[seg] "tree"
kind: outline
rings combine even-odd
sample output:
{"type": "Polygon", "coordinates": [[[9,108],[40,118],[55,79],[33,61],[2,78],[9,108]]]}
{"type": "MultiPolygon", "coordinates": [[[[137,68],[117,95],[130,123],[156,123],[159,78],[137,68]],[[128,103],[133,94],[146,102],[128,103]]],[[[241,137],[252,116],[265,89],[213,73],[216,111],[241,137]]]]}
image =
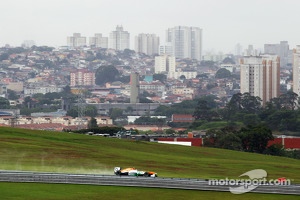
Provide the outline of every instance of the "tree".
{"type": "Polygon", "coordinates": [[[47,98],[51,100],[60,99],[61,97],[60,93],[54,92],[49,92],[51,93],[47,93],[43,96],[46,98],[47,98]]]}
{"type": "Polygon", "coordinates": [[[158,80],[163,83],[167,80],[167,76],[164,74],[153,74],[153,78],[154,80],[158,80]]]}
{"type": "Polygon", "coordinates": [[[232,58],[228,57],[226,57],[222,62],[222,63],[227,64],[235,64],[235,62],[232,58]]]}
{"type": "Polygon", "coordinates": [[[106,83],[107,82],[112,82],[116,80],[119,75],[119,72],[114,66],[110,65],[108,66],[103,66],[99,67],[96,71],[96,84],[98,85],[102,85],[106,83]]]}
{"type": "Polygon", "coordinates": [[[125,111],[125,112],[130,114],[135,110],[130,106],[128,106],[125,111]]]}
{"type": "Polygon", "coordinates": [[[195,109],[193,116],[194,116],[196,120],[204,120],[211,121],[214,116],[216,116],[216,113],[210,110],[210,108],[208,106],[208,102],[205,100],[200,99],[198,102],[197,107],[195,109]]]}
{"type": "Polygon", "coordinates": [[[273,144],[269,146],[264,153],[269,155],[280,156],[285,156],[285,152],[284,147],[280,144],[273,144]]]}
{"type": "Polygon", "coordinates": [[[53,47],[43,46],[39,46],[33,45],[31,48],[32,51],[38,51],[45,52],[43,51],[49,52],[53,51],[54,48],[53,47]]]}
{"type": "Polygon", "coordinates": [[[89,120],[88,125],[88,127],[89,129],[93,128],[97,128],[98,127],[97,122],[97,120],[93,117],[89,120]]]}
{"type": "Polygon", "coordinates": [[[259,126],[249,126],[245,128],[243,128],[239,131],[238,135],[240,138],[242,142],[242,147],[244,151],[260,153],[263,153],[266,149],[269,141],[274,139],[271,129],[268,128],[262,125],[257,125],[259,126]]]}
{"type": "Polygon", "coordinates": [[[16,93],[15,91],[8,89],[7,91],[8,95],[8,99],[11,100],[17,100],[19,97],[16,93]]]}
{"type": "Polygon", "coordinates": [[[217,87],[217,83],[210,83],[206,85],[206,89],[209,90],[213,88],[217,87]]]}
{"type": "Polygon", "coordinates": [[[0,98],[0,109],[9,109],[10,108],[10,104],[8,99],[1,97],[0,98]]]}
{"type": "Polygon", "coordinates": [[[231,76],[231,72],[228,70],[224,68],[219,69],[216,73],[215,78],[221,79],[224,78],[229,78],[231,76]]]}
{"type": "Polygon", "coordinates": [[[219,98],[214,95],[204,95],[206,96],[201,96],[199,99],[207,101],[207,103],[208,107],[212,109],[213,108],[217,108],[218,105],[217,104],[216,100],[219,100],[217,99],[219,98]]]}
{"type": "Polygon", "coordinates": [[[2,53],[0,56],[0,61],[4,60],[8,60],[9,56],[9,54],[7,53],[2,53]]]}
{"type": "Polygon", "coordinates": [[[236,134],[232,133],[227,133],[229,134],[225,134],[222,136],[220,138],[217,142],[216,145],[217,147],[226,149],[235,150],[240,150],[242,149],[241,140],[236,134]]]}
{"type": "Polygon", "coordinates": [[[85,108],[85,115],[88,116],[93,117],[97,116],[97,110],[96,106],[91,105],[87,105],[85,108]]]}
{"type": "Polygon", "coordinates": [[[281,101],[283,109],[284,108],[290,110],[295,110],[298,98],[298,95],[292,91],[288,91],[287,93],[280,95],[280,97],[279,97],[281,101]]]}
{"type": "Polygon", "coordinates": [[[179,78],[180,80],[185,81],[186,79],[185,75],[181,75],[179,78]]]}
{"type": "Polygon", "coordinates": [[[281,131],[285,131],[287,130],[292,131],[296,131],[299,129],[300,125],[297,119],[297,114],[295,111],[289,110],[279,110],[269,115],[265,120],[269,125],[272,129],[276,129],[281,131]]]}
{"type": "Polygon", "coordinates": [[[117,119],[117,118],[122,116],[123,114],[123,110],[119,108],[112,108],[109,110],[109,114],[110,118],[114,119],[113,120],[117,119]]]}
{"type": "Polygon", "coordinates": [[[71,89],[69,85],[66,85],[63,89],[63,93],[67,94],[71,94],[71,89]]]}
{"type": "Polygon", "coordinates": [[[215,66],[215,62],[213,61],[206,60],[202,60],[200,64],[201,66],[210,67],[214,67],[215,66]]]}
{"type": "Polygon", "coordinates": [[[230,100],[226,105],[224,109],[222,110],[222,114],[223,118],[227,120],[228,121],[233,121],[235,116],[237,113],[238,112],[242,111],[242,94],[240,93],[236,93],[238,94],[234,94],[230,100]]]}
{"type": "Polygon", "coordinates": [[[246,111],[248,113],[255,114],[259,112],[262,106],[261,102],[263,101],[258,97],[251,96],[250,93],[244,93],[242,96],[241,105],[244,111],[246,111]]]}
{"type": "Polygon", "coordinates": [[[254,126],[259,124],[260,123],[260,119],[258,115],[254,114],[245,114],[243,117],[243,122],[246,126],[250,125],[254,126]]]}
{"type": "Polygon", "coordinates": [[[78,117],[78,109],[77,108],[73,108],[69,110],[68,110],[66,115],[69,116],[74,117],[72,118],[78,117]]]}
{"type": "Polygon", "coordinates": [[[153,117],[143,116],[141,117],[137,119],[136,119],[134,123],[137,124],[143,124],[158,125],[158,126],[161,125],[165,124],[165,122],[166,120],[161,118],[153,117]]]}
{"type": "Polygon", "coordinates": [[[175,133],[176,132],[172,129],[167,129],[163,131],[166,133],[164,134],[170,135],[175,133]]]}
{"type": "Polygon", "coordinates": [[[124,49],[123,54],[126,58],[128,58],[135,54],[135,51],[133,50],[128,49],[124,49]]]}
{"type": "Polygon", "coordinates": [[[281,109],[281,105],[280,100],[279,98],[272,98],[268,103],[267,101],[265,105],[259,114],[260,119],[263,121],[265,121],[270,125],[268,121],[268,118],[272,115],[278,111],[282,110],[281,109]]]}

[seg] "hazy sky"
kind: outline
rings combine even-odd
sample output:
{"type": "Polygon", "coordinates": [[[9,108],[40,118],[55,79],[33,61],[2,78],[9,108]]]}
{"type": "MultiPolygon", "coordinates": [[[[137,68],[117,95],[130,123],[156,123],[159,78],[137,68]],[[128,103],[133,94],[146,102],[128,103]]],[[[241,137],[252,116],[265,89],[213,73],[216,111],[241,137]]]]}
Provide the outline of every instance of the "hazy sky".
{"type": "Polygon", "coordinates": [[[42,45],[57,46],[66,45],[66,37],[70,35],[74,32],[79,32],[87,38],[95,33],[102,33],[105,37],[118,25],[123,25],[124,29],[130,33],[131,41],[131,48],[134,48],[133,44],[134,36],[140,33],[154,33],[160,36],[162,44],[165,37],[165,29],[179,25],[186,26],[194,26],[203,28],[203,48],[205,51],[210,50],[227,52],[233,51],[235,44],[240,43],[244,48],[249,44],[253,44],[255,48],[262,48],[264,43],[278,43],[282,40],[288,40],[291,49],[300,43],[300,0],[5,0],[1,1],[0,22],[1,27],[0,32],[0,46],[7,44],[18,46],[25,40],[34,40],[37,45],[42,45]]]}

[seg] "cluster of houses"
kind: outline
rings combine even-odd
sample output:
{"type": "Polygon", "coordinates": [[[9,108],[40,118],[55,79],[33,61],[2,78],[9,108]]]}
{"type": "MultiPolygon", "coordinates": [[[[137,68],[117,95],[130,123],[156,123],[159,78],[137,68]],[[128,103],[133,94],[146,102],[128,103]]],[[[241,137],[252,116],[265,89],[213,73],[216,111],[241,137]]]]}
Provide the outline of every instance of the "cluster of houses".
{"type": "MultiPolygon", "coordinates": [[[[33,49],[35,48],[9,54],[8,59],[0,61],[0,96],[7,97],[7,90],[12,90],[20,94],[22,98],[40,93],[45,94],[51,92],[61,92],[66,85],[72,85],[75,89],[79,84],[72,82],[72,74],[77,73],[84,70],[93,75],[98,68],[102,66],[113,65],[119,72],[123,76],[128,76],[134,71],[139,73],[140,77],[140,92],[146,91],[150,93],[151,100],[155,102],[175,102],[193,98],[198,95],[203,95],[204,93],[211,94],[211,92],[206,90],[206,86],[213,83],[217,83],[213,93],[223,95],[225,88],[235,89],[233,86],[239,81],[235,79],[229,80],[225,80],[226,84],[216,82],[220,81],[214,79],[215,73],[222,66],[201,66],[200,61],[189,59],[176,59],[176,69],[198,72],[196,74],[206,74],[207,78],[201,78],[179,79],[169,78],[163,82],[150,78],[154,73],[154,57],[138,53],[134,53],[125,56],[123,51],[119,51],[111,49],[89,48],[67,49],[69,48],[47,49],[33,49]]],[[[97,96],[102,98],[106,102],[124,101],[129,95],[129,83],[123,83],[119,81],[114,82],[110,82],[102,86],[97,86],[90,78],[86,78],[89,82],[89,90],[97,96]]],[[[4,47],[0,49],[0,55],[8,52],[14,48],[4,47]]],[[[231,70],[234,71],[236,66],[231,66],[231,70]]],[[[19,103],[16,100],[12,105],[19,103]]]]}
{"type": "MultiPolygon", "coordinates": [[[[52,130],[61,131],[65,129],[66,130],[75,130],[85,128],[89,127],[88,126],[88,124],[91,119],[91,117],[75,118],[73,118],[69,116],[42,116],[38,117],[28,116],[22,116],[16,117],[12,115],[6,114],[4,116],[3,112],[1,116],[0,114],[0,126],[11,126],[21,128],[31,129],[46,130],[52,130]]],[[[104,126],[111,126],[114,124],[113,123],[112,119],[106,116],[97,116],[95,118],[99,127],[104,126]]]]}
{"type": "MultiPolygon", "coordinates": [[[[26,49],[7,47],[0,48],[0,55],[7,54],[7,58],[0,60],[0,97],[9,98],[11,107],[21,104],[27,96],[32,96],[39,93],[43,94],[55,92],[61,92],[65,86],[71,85],[71,91],[76,92],[85,82],[78,82],[74,75],[83,76],[81,80],[86,81],[90,95],[84,99],[85,103],[95,105],[100,116],[97,121],[100,125],[104,124],[109,125],[113,124],[112,120],[108,117],[109,111],[113,108],[121,108],[127,115],[138,115],[153,114],[156,108],[160,105],[164,105],[176,103],[186,100],[190,100],[203,95],[214,95],[225,104],[230,99],[232,95],[240,91],[239,68],[238,64],[218,62],[201,62],[194,59],[176,59],[176,68],[180,71],[194,71],[198,76],[191,78],[181,77],[176,79],[168,77],[164,80],[155,79],[155,57],[146,55],[142,53],[128,52],[111,49],[104,49],[93,47],[74,48],[70,49],[64,47],[55,49],[48,47],[39,48],[37,47],[26,49]],[[128,104],[130,93],[130,83],[125,81],[112,81],[102,85],[96,85],[95,80],[96,71],[99,67],[113,65],[123,77],[128,76],[133,72],[138,72],[140,77],[139,88],[140,95],[149,100],[149,103],[128,104]],[[215,78],[217,71],[222,68],[227,69],[233,76],[222,78],[215,78]],[[10,100],[8,94],[10,89],[19,95],[18,99],[10,100]],[[88,75],[84,75],[86,71],[88,75]]],[[[19,116],[17,120],[12,116],[1,116],[0,123],[8,126],[12,124],[15,126],[37,126],[37,124],[61,124],[65,129],[69,126],[78,126],[78,124],[88,124],[88,117],[84,122],[80,119],[63,116],[57,117],[43,116],[35,117],[19,116]]],[[[291,75],[291,71],[283,69],[280,76],[282,85],[288,85],[286,88],[289,89],[289,84],[288,80],[291,75]]],[[[238,57],[230,56],[232,61],[238,62],[238,57]]],[[[132,123],[127,127],[132,129],[132,123]]]]}

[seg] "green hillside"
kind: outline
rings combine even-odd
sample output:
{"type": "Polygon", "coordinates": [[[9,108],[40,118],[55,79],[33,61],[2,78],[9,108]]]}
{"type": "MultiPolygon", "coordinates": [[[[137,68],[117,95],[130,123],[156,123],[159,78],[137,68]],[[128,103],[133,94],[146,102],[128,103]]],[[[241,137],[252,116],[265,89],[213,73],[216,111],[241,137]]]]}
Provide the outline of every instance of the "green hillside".
{"type": "Polygon", "coordinates": [[[124,140],[94,136],[81,135],[72,133],[65,133],[5,128],[0,128],[0,169],[13,170],[25,170],[54,172],[87,173],[113,174],[113,166],[130,167],[135,167],[139,169],[150,170],[157,172],[160,177],[180,177],[203,178],[236,178],[241,174],[247,171],[255,169],[265,169],[268,173],[268,178],[272,178],[285,177],[294,180],[294,182],[300,182],[300,160],[296,160],[282,157],[268,156],[251,153],[239,152],[221,149],[195,147],[191,147],[124,140]]]}

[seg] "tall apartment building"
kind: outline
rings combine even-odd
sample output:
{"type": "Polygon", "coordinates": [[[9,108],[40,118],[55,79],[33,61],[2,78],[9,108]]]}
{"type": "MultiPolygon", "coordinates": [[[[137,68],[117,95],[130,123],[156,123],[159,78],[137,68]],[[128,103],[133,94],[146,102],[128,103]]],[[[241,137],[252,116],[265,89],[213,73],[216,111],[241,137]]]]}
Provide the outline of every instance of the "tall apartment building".
{"type": "Polygon", "coordinates": [[[155,73],[162,73],[175,72],[176,70],[176,60],[174,56],[171,56],[164,55],[160,56],[156,56],[155,59],[155,73]]]}
{"type": "Polygon", "coordinates": [[[159,42],[159,37],[158,37],[154,34],[144,34],[142,33],[135,37],[135,51],[138,52],[144,53],[147,55],[151,55],[158,54],[159,42]]]}
{"type": "Polygon", "coordinates": [[[189,58],[196,59],[200,61],[202,57],[202,29],[195,27],[179,26],[177,26],[173,28],[169,28],[166,32],[166,42],[170,42],[172,44],[173,50],[173,55],[177,58],[189,58]]]}
{"type": "Polygon", "coordinates": [[[130,78],[130,103],[139,103],[139,88],[140,90],[139,81],[139,74],[137,73],[131,73],[130,78]]]}
{"type": "Polygon", "coordinates": [[[242,55],[243,49],[240,43],[239,43],[235,45],[234,51],[235,55],[239,56],[242,55]]]}
{"type": "Polygon", "coordinates": [[[117,26],[115,31],[112,31],[109,35],[108,47],[112,49],[119,50],[129,49],[130,47],[130,34],[126,31],[124,31],[122,26],[117,26]]]}
{"type": "Polygon", "coordinates": [[[241,59],[240,63],[241,83],[241,93],[250,93],[251,96],[257,96],[261,98],[263,105],[268,101],[273,98],[280,96],[280,61],[279,56],[275,55],[269,55],[265,55],[257,56],[245,56],[241,59]]]}
{"type": "Polygon", "coordinates": [[[89,45],[92,46],[98,47],[101,48],[108,48],[108,37],[103,37],[101,33],[97,33],[93,36],[95,37],[90,37],[89,40],[89,45]]]}
{"type": "Polygon", "coordinates": [[[271,54],[278,55],[280,58],[280,66],[282,67],[286,67],[288,63],[289,50],[289,46],[287,41],[280,41],[280,44],[265,44],[264,47],[264,53],[267,54],[271,54]]]}
{"type": "Polygon", "coordinates": [[[296,49],[293,50],[293,92],[299,95],[300,97],[300,45],[298,45],[297,44],[296,49]]]}
{"type": "Polygon", "coordinates": [[[81,69],[70,73],[70,85],[71,87],[78,86],[91,86],[95,85],[95,73],[93,72],[91,72],[85,69],[81,69]]]}
{"type": "Polygon", "coordinates": [[[165,43],[164,45],[160,45],[159,48],[159,55],[166,55],[170,56],[174,55],[173,50],[172,44],[169,42],[165,43]]]}
{"type": "Polygon", "coordinates": [[[258,56],[258,53],[256,48],[255,50],[253,45],[248,45],[248,49],[247,47],[244,52],[244,56],[258,56]]]}
{"type": "Polygon", "coordinates": [[[81,34],[79,33],[73,33],[73,36],[71,36],[67,37],[67,46],[72,47],[78,47],[85,46],[86,44],[86,37],[81,36],[81,34]]]}

